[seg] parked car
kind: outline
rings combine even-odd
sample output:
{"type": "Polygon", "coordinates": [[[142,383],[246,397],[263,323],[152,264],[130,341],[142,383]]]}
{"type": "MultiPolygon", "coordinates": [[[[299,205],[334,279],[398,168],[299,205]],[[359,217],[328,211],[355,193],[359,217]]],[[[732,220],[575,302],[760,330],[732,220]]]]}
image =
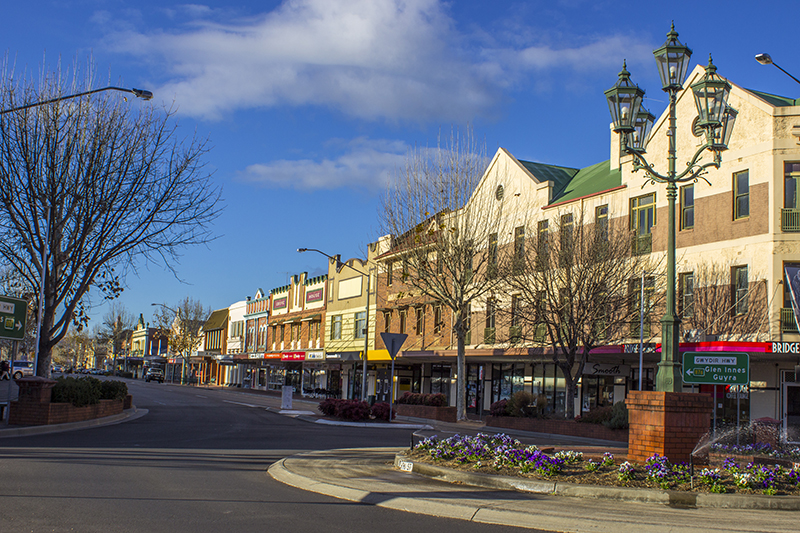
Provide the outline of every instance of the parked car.
{"type": "Polygon", "coordinates": [[[11,372],[14,379],[18,379],[24,376],[34,376],[34,365],[33,361],[14,361],[12,372],[11,372]]]}
{"type": "Polygon", "coordinates": [[[163,384],[164,379],[164,375],[162,370],[157,368],[149,368],[145,376],[145,381],[148,382],[152,381],[156,381],[163,384]]]}

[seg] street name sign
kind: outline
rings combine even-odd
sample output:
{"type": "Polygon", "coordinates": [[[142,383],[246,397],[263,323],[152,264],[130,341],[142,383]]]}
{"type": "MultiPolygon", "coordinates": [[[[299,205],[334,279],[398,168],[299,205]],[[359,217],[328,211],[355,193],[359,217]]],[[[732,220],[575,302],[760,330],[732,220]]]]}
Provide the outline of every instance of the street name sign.
{"type": "Polygon", "coordinates": [[[0,338],[15,340],[23,340],[26,330],[27,301],[22,299],[5,296],[0,296],[0,338]]]}
{"type": "Polygon", "coordinates": [[[682,372],[684,384],[739,385],[749,385],[749,355],[745,353],[731,352],[684,352],[683,357],[683,367],[682,372]]]}

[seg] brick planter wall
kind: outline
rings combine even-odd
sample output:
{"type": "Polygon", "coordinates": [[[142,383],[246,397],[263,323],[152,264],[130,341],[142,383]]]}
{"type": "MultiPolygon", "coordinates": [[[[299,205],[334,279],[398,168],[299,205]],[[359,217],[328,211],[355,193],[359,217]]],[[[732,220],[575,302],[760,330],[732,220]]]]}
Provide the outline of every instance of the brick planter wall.
{"type": "Polygon", "coordinates": [[[485,421],[487,427],[493,427],[535,432],[583,437],[625,442],[628,442],[628,429],[613,430],[601,424],[579,423],[572,420],[540,419],[517,417],[502,417],[488,416],[485,421]]]}
{"type": "Polygon", "coordinates": [[[124,400],[101,400],[98,404],[76,407],[68,403],[39,403],[11,402],[9,425],[26,425],[26,426],[55,424],[77,422],[110,416],[122,413],[124,400]]]}
{"type": "Polygon", "coordinates": [[[69,403],[51,403],[52,388],[57,382],[45,378],[37,377],[30,377],[17,380],[19,388],[19,400],[10,403],[9,420],[9,425],[24,425],[28,426],[43,425],[77,422],[110,416],[122,413],[124,405],[130,407],[132,403],[132,396],[128,395],[124,400],[100,400],[98,404],[81,407],[75,407],[69,403]]]}
{"type": "Polygon", "coordinates": [[[395,404],[397,416],[406,416],[410,417],[432,419],[447,422],[457,422],[457,416],[456,407],[438,407],[421,405],[401,404],[395,404]]]}
{"type": "Polygon", "coordinates": [[[701,438],[710,428],[713,403],[711,396],[707,394],[679,393],[651,391],[630,391],[626,400],[629,416],[628,460],[643,463],[655,453],[665,456],[673,463],[689,462],[691,453],[701,438]]]}

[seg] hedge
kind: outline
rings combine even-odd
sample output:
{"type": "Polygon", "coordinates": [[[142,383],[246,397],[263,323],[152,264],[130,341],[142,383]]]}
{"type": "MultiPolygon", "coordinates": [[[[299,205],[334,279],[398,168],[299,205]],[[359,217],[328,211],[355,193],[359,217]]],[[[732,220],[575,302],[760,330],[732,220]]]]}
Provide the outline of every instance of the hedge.
{"type": "Polygon", "coordinates": [[[51,403],[71,403],[75,408],[98,403],[102,399],[113,399],[124,400],[128,393],[127,386],[124,382],[110,380],[102,381],[92,377],[85,377],[77,378],[64,376],[57,378],[56,383],[52,390],[51,403]]]}

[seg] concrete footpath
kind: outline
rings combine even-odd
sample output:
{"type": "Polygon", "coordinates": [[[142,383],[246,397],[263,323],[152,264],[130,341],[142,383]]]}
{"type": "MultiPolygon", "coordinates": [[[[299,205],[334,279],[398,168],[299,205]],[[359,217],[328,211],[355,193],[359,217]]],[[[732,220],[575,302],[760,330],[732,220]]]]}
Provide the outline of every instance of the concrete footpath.
{"type": "MultiPolygon", "coordinates": [[[[800,510],[800,497],[781,497],[671,493],[663,491],[525,481],[521,479],[462,472],[414,462],[403,455],[406,448],[358,448],[308,452],[284,458],[272,465],[268,471],[274,479],[297,488],[355,502],[415,513],[500,525],[506,525],[551,531],[592,532],[613,530],[617,533],[636,532],[796,531],[798,514],[788,510],[800,510]]],[[[609,450],[619,459],[627,451],[624,443],[593,439],[486,428],[480,420],[450,423],[424,419],[403,418],[390,423],[369,423],[370,428],[409,429],[409,444],[434,434],[445,437],[455,434],[506,433],[526,443],[545,447],[580,450],[587,454],[600,454],[609,450]]],[[[281,410],[281,397],[259,393],[260,403],[267,410],[311,423],[362,427],[367,424],[327,420],[321,417],[317,409],[320,399],[295,398],[291,410],[281,410]]],[[[39,427],[12,427],[0,422],[0,438],[66,431],[125,422],[146,415],[148,411],[134,408],[114,417],[70,424],[39,427]]],[[[239,392],[235,389],[214,387],[193,387],[199,389],[239,392]]],[[[258,393],[242,391],[242,396],[258,393]]]]}
{"type": "MultiPolygon", "coordinates": [[[[493,486],[475,487],[454,479],[452,483],[438,479],[429,471],[424,476],[416,472],[416,464],[409,473],[393,466],[400,448],[360,448],[309,452],[285,458],[273,464],[268,471],[274,479],[297,488],[355,502],[397,510],[482,523],[563,532],[587,532],[612,531],[616,533],[667,532],[784,532],[797,530],[797,513],[775,510],[738,509],[713,507],[686,507],[667,502],[625,501],[625,495],[613,488],[585,487],[582,497],[566,496],[550,493],[524,493],[496,478],[493,486]]],[[[731,504],[742,503],[745,499],[729,494],[731,504]]],[[[662,491],[636,491],[656,494],[662,491]]]]}

